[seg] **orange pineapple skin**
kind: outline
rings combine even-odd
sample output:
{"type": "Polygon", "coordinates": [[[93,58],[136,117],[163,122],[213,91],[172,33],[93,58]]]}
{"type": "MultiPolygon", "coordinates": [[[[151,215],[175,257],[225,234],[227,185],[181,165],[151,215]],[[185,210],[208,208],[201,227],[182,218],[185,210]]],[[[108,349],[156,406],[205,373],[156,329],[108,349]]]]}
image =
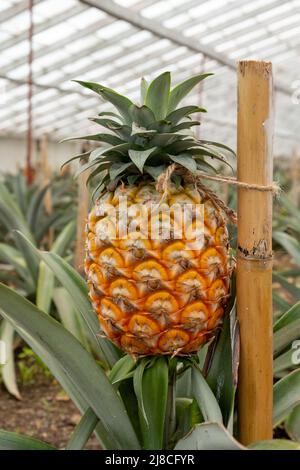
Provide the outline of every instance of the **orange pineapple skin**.
{"type": "MultiPolygon", "coordinates": [[[[189,185],[184,186],[179,189],[171,188],[164,196],[156,191],[154,183],[143,183],[136,187],[119,187],[113,192],[104,194],[96,203],[89,215],[87,227],[85,270],[89,289],[89,295],[103,332],[115,345],[131,355],[174,355],[185,356],[197,352],[214,334],[221,321],[228,300],[231,269],[227,228],[222,212],[205,196],[189,185]],[[143,235],[142,227],[128,236],[120,238],[118,233],[112,231],[116,226],[109,209],[103,207],[105,203],[117,207],[119,194],[127,197],[128,223],[134,223],[137,217],[135,209],[137,203],[146,207],[153,203],[161,202],[165,208],[175,203],[184,204],[204,204],[204,242],[201,249],[189,249],[191,240],[170,238],[150,239],[149,234],[143,235]]],[[[172,215],[171,222],[171,234],[178,221],[172,215]]]]}

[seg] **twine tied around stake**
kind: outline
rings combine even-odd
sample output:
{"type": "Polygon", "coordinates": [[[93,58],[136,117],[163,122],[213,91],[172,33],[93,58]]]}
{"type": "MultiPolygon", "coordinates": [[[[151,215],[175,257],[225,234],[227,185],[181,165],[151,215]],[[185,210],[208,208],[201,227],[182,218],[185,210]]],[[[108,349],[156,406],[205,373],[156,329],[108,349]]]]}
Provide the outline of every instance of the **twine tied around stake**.
{"type": "Polygon", "coordinates": [[[226,184],[231,184],[246,190],[253,190],[265,192],[266,191],[271,192],[273,196],[277,196],[281,190],[280,186],[275,181],[270,185],[259,185],[237,181],[234,177],[216,176],[208,175],[198,171],[196,175],[193,174],[178,164],[173,163],[159,176],[156,187],[157,190],[165,195],[167,192],[172,174],[176,174],[182,177],[185,183],[194,184],[199,191],[204,192],[213,203],[222,210],[233,224],[237,224],[237,216],[236,212],[227,206],[212,190],[202,183],[201,179],[205,179],[220,182],[226,184]]]}

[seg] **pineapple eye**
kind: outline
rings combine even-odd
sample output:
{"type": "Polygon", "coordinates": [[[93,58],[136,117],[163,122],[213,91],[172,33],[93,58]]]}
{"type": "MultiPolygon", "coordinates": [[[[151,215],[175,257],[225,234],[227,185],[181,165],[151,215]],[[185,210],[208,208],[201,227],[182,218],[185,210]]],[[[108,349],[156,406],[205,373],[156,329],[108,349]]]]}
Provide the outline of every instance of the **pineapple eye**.
{"type": "Polygon", "coordinates": [[[134,314],[131,318],[129,322],[128,328],[131,333],[136,335],[139,336],[152,336],[158,333],[159,333],[159,327],[156,322],[152,320],[148,317],[146,315],[138,314],[134,314]]]}
{"type": "Polygon", "coordinates": [[[135,279],[142,280],[149,280],[154,279],[167,280],[168,278],[167,272],[165,268],[160,264],[153,260],[149,260],[151,261],[146,261],[136,266],[133,272],[135,279]]]}
{"type": "Polygon", "coordinates": [[[123,279],[117,279],[111,283],[110,290],[110,295],[113,297],[118,296],[122,296],[129,299],[130,300],[134,300],[138,298],[137,290],[132,282],[127,281],[129,280],[123,279]]]}
{"type": "Polygon", "coordinates": [[[124,265],[124,261],[121,255],[113,248],[106,248],[108,249],[103,250],[99,257],[99,262],[103,264],[104,265],[108,265],[114,267],[123,267],[124,265]]]}
{"type": "Polygon", "coordinates": [[[207,324],[207,328],[210,329],[211,329],[215,328],[220,321],[222,316],[223,316],[224,311],[225,310],[221,307],[215,311],[210,319],[207,324]]]}
{"type": "Polygon", "coordinates": [[[206,268],[212,265],[217,264],[221,264],[223,263],[223,259],[219,252],[214,248],[208,248],[201,257],[201,266],[202,268],[206,268]]]}
{"type": "Polygon", "coordinates": [[[122,319],[124,315],[123,314],[121,310],[111,301],[109,299],[103,298],[101,301],[100,307],[101,309],[101,313],[104,318],[107,318],[116,321],[122,319]]]}
{"type": "Polygon", "coordinates": [[[140,231],[136,231],[134,232],[130,232],[128,235],[128,239],[120,241],[120,248],[123,250],[127,250],[131,248],[143,249],[150,250],[151,248],[151,243],[149,239],[148,241],[146,234],[144,234],[140,231]]]}
{"type": "Polygon", "coordinates": [[[189,341],[190,337],[189,334],[181,330],[177,329],[171,329],[165,333],[161,336],[158,344],[160,349],[165,352],[166,351],[171,351],[175,352],[179,349],[183,348],[189,341]]]}
{"type": "Polygon", "coordinates": [[[203,321],[208,319],[209,313],[207,308],[203,302],[199,301],[193,303],[185,308],[182,314],[182,318],[183,322],[186,320],[190,320],[193,322],[203,322],[203,321]]]}
{"type": "Polygon", "coordinates": [[[194,270],[190,270],[185,273],[179,276],[177,281],[177,285],[176,286],[179,291],[184,292],[190,292],[194,290],[195,289],[201,289],[205,292],[207,285],[205,278],[198,273],[198,272],[194,270]]]}
{"type": "Polygon", "coordinates": [[[154,313],[163,311],[164,312],[173,313],[177,311],[179,307],[177,302],[174,296],[167,292],[160,291],[156,293],[149,296],[145,303],[145,310],[154,312],[154,313]]]}
{"type": "Polygon", "coordinates": [[[137,338],[130,334],[124,334],[121,338],[121,345],[123,349],[127,351],[131,354],[136,354],[138,355],[147,354],[150,352],[150,348],[144,339],[140,340],[142,339],[137,338]]]}
{"type": "Polygon", "coordinates": [[[209,289],[208,294],[209,299],[213,301],[217,301],[219,300],[226,295],[226,289],[224,284],[222,280],[220,279],[215,280],[209,289]]]}
{"type": "Polygon", "coordinates": [[[194,253],[190,250],[186,250],[186,245],[182,242],[178,241],[170,245],[166,248],[163,250],[162,255],[163,259],[173,262],[178,261],[181,259],[191,259],[194,257],[194,253]]]}

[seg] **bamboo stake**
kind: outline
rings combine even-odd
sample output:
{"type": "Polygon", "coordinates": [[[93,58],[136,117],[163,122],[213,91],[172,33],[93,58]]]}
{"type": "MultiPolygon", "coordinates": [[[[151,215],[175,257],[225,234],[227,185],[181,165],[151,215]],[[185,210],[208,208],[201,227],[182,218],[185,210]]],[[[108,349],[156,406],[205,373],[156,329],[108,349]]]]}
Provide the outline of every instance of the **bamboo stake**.
{"type": "MultiPolygon", "coordinates": [[[[85,227],[87,222],[89,207],[89,195],[86,182],[89,175],[87,170],[79,175],[78,180],[78,203],[77,222],[77,226],[76,241],[74,263],[76,268],[79,272],[83,274],[84,269],[85,247],[85,227]]],[[[84,160],[79,163],[83,164],[87,162],[84,160]]]]}
{"type": "MultiPolygon", "coordinates": [[[[239,436],[242,443],[246,445],[254,441],[272,438],[272,388],[273,384],[272,337],[272,193],[240,188],[238,192],[238,239],[237,262],[237,308],[240,325],[241,347],[238,394],[239,416],[239,436]]],[[[273,135],[273,88],[271,63],[259,61],[241,61],[238,65],[238,117],[237,138],[238,160],[238,180],[253,184],[268,185],[272,184],[273,168],[272,143],[273,135]]]]}

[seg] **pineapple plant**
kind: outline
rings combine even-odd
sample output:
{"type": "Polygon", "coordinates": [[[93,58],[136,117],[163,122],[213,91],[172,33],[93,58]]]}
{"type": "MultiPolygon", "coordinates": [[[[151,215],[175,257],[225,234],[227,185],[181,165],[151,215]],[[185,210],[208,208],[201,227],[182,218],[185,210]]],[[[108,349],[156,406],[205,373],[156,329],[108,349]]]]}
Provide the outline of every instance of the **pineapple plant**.
{"type": "MultiPolygon", "coordinates": [[[[115,105],[119,113],[102,113],[94,120],[109,129],[110,133],[101,133],[83,138],[110,144],[109,148],[100,148],[72,158],[88,159],[83,169],[94,168],[88,179],[94,187],[94,204],[87,222],[87,241],[86,270],[88,283],[63,259],[54,252],[41,252],[18,230],[15,234],[28,253],[41,260],[67,291],[86,325],[93,349],[87,348],[63,325],[10,288],[0,283],[1,313],[47,365],[83,415],[67,445],[68,450],[83,448],[94,430],[104,450],[132,449],[159,450],[246,449],[233,438],[235,409],[239,340],[234,298],[234,278],[228,299],[231,269],[224,206],[193,174],[198,170],[212,172],[215,168],[208,163],[208,158],[224,161],[226,152],[231,150],[220,144],[195,138],[189,128],[199,123],[190,119],[190,114],[205,111],[195,106],[177,107],[180,101],[205,75],[193,77],[171,89],[169,73],[164,73],[149,85],[142,81],[143,105],[138,107],[126,98],[98,84],[81,82],[115,105]],[[142,223],[135,209],[151,208],[156,203],[154,228],[142,223]],[[203,207],[202,236],[200,247],[194,230],[199,222],[195,216],[194,205],[203,207]],[[177,213],[170,211],[175,204],[186,210],[188,222],[184,235],[178,236],[184,223],[177,213]],[[208,339],[215,335],[212,345],[193,355],[208,339]],[[91,301],[97,313],[105,335],[99,334],[100,325],[91,307],[91,301]],[[217,328],[223,315],[223,328],[217,328]],[[128,354],[114,347],[113,342],[128,354]]],[[[287,421],[290,429],[297,432],[300,372],[289,356],[288,345],[298,335],[299,307],[296,303],[275,322],[275,371],[280,372],[296,368],[274,384],[274,427],[287,421]]],[[[0,449],[49,449],[49,444],[0,429],[0,449]]],[[[280,439],[252,443],[249,449],[299,449],[299,443],[280,439]]]]}
{"type": "Polygon", "coordinates": [[[86,253],[85,268],[91,301],[104,333],[121,349],[132,355],[188,355],[195,352],[211,338],[222,318],[229,294],[229,283],[232,270],[229,251],[228,235],[224,213],[206,191],[198,188],[191,178],[198,170],[212,172],[216,169],[206,161],[213,158],[227,163],[226,152],[233,152],[222,144],[197,139],[190,129],[200,123],[189,116],[206,111],[196,106],[178,106],[182,99],[202,80],[212,74],[204,74],[192,77],[171,89],[171,73],[165,72],[148,84],[142,79],[142,105],[138,106],[127,98],[99,84],[79,81],[82,86],[89,88],[114,105],[119,113],[105,112],[90,120],[108,129],[111,133],[100,133],[82,138],[110,144],[108,148],[99,148],[83,155],[88,161],[82,170],[91,169],[89,183],[96,181],[93,197],[94,205],[89,215],[86,230],[86,253]],[[165,191],[159,189],[159,182],[172,169],[165,191]],[[183,231],[181,213],[189,215],[183,231]],[[202,221],[195,213],[200,206],[202,211],[202,221]],[[126,212],[126,221],[120,218],[126,212]]]}

